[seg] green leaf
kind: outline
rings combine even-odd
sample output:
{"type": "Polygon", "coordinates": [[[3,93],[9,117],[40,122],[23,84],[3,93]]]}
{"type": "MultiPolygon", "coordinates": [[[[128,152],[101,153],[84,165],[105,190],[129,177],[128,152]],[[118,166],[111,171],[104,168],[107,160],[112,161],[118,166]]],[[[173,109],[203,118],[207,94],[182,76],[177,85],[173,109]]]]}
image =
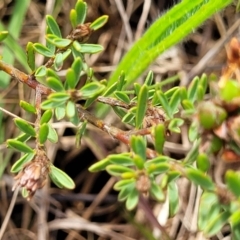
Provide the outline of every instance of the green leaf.
{"type": "Polygon", "coordinates": [[[45,123],[41,125],[39,129],[39,133],[38,137],[39,141],[40,144],[44,144],[48,138],[49,130],[48,124],[46,123],[45,123]]]}
{"type": "Polygon", "coordinates": [[[48,99],[53,101],[55,102],[59,102],[63,104],[64,103],[70,98],[69,94],[66,92],[55,92],[57,93],[53,93],[48,96],[48,99]]]}
{"type": "Polygon", "coordinates": [[[35,73],[35,76],[38,81],[43,84],[46,85],[46,81],[45,78],[47,73],[46,66],[41,66],[38,68],[37,69],[35,73]]]}
{"type": "Polygon", "coordinates": [[[81,44],[81,47],[80,52],[83,53],[93,54],[98,53],[104,50],[103,46],[98,44],[81,44]]]}
{"type": "Polygon", "coordinates": [[[229,79],[224,85],[221,89],[220,87],[220,96],[224,101],[229,102],[233,100],[235,98],[240,96],[240,83],[235,80],[229,79]]]}
{"type": "Polygon", "coordinates": [[[157,95],[162,106],[166,114],[169,118],[172,118],[173,116],[173,114],[170,108],[168,101],[166,97],[162,91],[158,90],[157,93],[157,95]]]}
{"type": "Polygon", "coordinates": [[[29,123],[22,119],[18,118],[14,119],[14,121],[17,127],[23,132],[29,135],[33,136],[37,135],[36,134],[34,127],[32,127],[29,123]]]}
{"type": "Polygon", "coordinates": [[[198,155],[197,159],[196,163],[197,161],[197,165],[198,169],[202,171],[203,172],[207,172],[209,169],[211,165],[208,157],[206,153],[202,153],[198,155]]]}
{"type": "Polygon", "coordinates": [[[233,226],[232,226],[231,231],[232,235],[231,233],[232,237],[231,235],[232,239],[232,240],[236,240],[240,239],[240,226],[239,223],[236,227],[235,225],[233,226]]]}
{"type": "Polygon", "coordinates": [[[6,37],[7,39],[8,34],[8,31],[0,31],[0,42],[4,40],[6,37]]]}
{"type": "Polygon", "coordinates": [[[66,113],[65,106],[63,107],[59,107],[55,108],[55,115],[58,121],[59,120],[60,120],[64,118],[66,113]]]}
{"type": "Polygon", "coordinates": [[[178,128],[184,124],[184,120],[180,118],[173,118],[170,122],[168,126],[168,129],[173,132],[179,133],[182,131],[180,130],[182,129],[178,128]]]}
{"type": "Polygon", "coordinates": [[[119,191],[123,188],[127,188],[126,187],[134,185],[136,182],[136,180],[134,179],[124,179],[120,180],[115,184],[113,188],[115,189],[113,190],[119,191]]]}
{"type": "Polygon", "coordinates": [[[48,137],[47,137],[49,141],[53,143],[57,143],[58,141],[58,136],[55,129],[50,126],[50,124],[48,124],[49,130],[48,137]]]}
{"type": "Polygon", "coordinates": [[[124,86],[126,81],[125,78],[125,74],[122,70],[121,74],[118,79],[117,86],[117,91],[121,91],[122,90],[124,86]]]}
{"type": "Polygon", "coordinates": [[[227,222],[230,216],[230,213],[228,212],[223,212],[219,214],[214,220],[215,221],[210,222],[206,229],[204,229],[204,232],[209,236],[213,236],[220,232],[220,231],[222,228],[227,222]]]}
{"type": "Polygon", "coordinates": [[[63,65],[63,55],[60,51],[60,53],[58,53],[55,55],[54,62],[54,68],[56,71],[60,71],[62,69],[63,65]]]}
{"type": "Polygon", "coordinates": [[[154,198],[159,201],[163,201],[165,198],[163,191],[159,185],[157,184],[155,183],[157,182],[152,182],[151,185],[150,191],[150,195],[154,198]]]}
{"type": "Polygon", "coordinates": [[[77,149],[80,145],[82,137],[85,133],[87,126],[87,121],[83,121],[85,122],[82,122],[77,131],[76,136],[76,138],[75,145],[77,149]]]}
{"type": "Polygon", "coordinates": [[[25,187],[23,187],[21,191],[22,196],[23,198],[27,198],[29,195],[29,193],[25,187]]]}
{"type": "Polygon", "coordinates": [[[61,32],[57,23],[54,18],[50,15],[47,15],[46,17],[46,21],[47,25],[49,28],[52,34],[53,34],[59,37],[60,38],[62,37],[61,32]]]}
{"type": "Polygon", "coordinates": [[[92,97],[101,93],[105,87],[105,86],[102,85],[96,82],[92,82],[90,83],[89,83],[83,86],[80,90],[81,96],[84,98],[88,98],[92,97]]]}
{"type": "Polygon", "coordinates": [[[13,173],[16,173],[20,171],[26,163],[31,161],[34,157],[36,153],[27,153],[20,158],[20,159],[15,162],[10,171],[13,173]]]}
{"type": "Polygon", "coordinates": [[[50,170],[50,177],[54,183],[57,181],[59,185],[68,189],[73,189],[75,188],[75,184],[71,178],[64,172],[58,168],[53,165],[51,165],[50,170]]]}
{"type": "Polygon", "coordinates": [[[25,142],[31,138],[32,136],[25,133],[22,134],[15,138],[15,140],[22,142],[25,142]]]}
{"type": "Polygon", "coordinates": [[[198,226],[201,231],[204,231],[208,226],[211,221],[217,217],[220,212],[220,206],[218,198],[216,194],[215,193],[205,192],[204,192],[201,197],[199,209],[198,218],[198,226]]]}
{"type": "Polygon", "coordinates": [[[64,89],[63,85],[59,80],[59,79],[52,77],[48,77],[47,79],[47,83],[49,87],[53,89],[54,91],[59,92],[64,91],[64,89]]]}
{"type": "Polygon", "coordinates": [[[214,190],[215,188],[215,187],[212,181],[209,176],[204,174],[202,171],[195,169],[189,169],[187,170],[186,171],[186,175],[194,184],[198,185],[204,189],[205,190],[214,190]]]}
{"type": "Polygon", "coordinates": [[[134,188],[130,193],[127,198],[126,203],[126,207],[129,211],[134,209],[137,206],[139,198],[139,194],[137,190],[134,188]]]}
{"type": "Polygon", "coordinates": [[[27,60],[28,64],[32,71],[36,70],[35,69],[35,54],[34,47],[32,42],[28,42],[27,47],[26,45],[27,60]]]}
{"type": "Polygon", "coordinates": [[[170,171],[167,173],[167,183],[170,183],[175,180],[182,175],[177,171],[172,171],[174,170],[170,171]]]}
{"type": "Polygon", "coordinates": [[[130,140],[130,145],[134,153],[138,155],[144,160],[146,159],[146,140],[141,136],[132,136],[130,140]]]}
{"type": "Polygon", "coordinates": [[[90,166],[88,170],[91,172],[96,172],[106,170],[106,167],[112,163],[110,162],[109,158],[106,158],[102,160],[97,162],[91,166],[90,166]]]}
{"type": "Polygon", "coordinates": [[[47,123],[51,120],[52,116],[52,110],[48,109],[50,110],[47,110],[43,113],[41,117],[40,122],[41,125],[45,123],[47,123]]]}
{"type": "Polygon", "coordinates": [[[121,154],[116,154],[114,155],[110,155],[107,157],[109,160],[111,164],[118,164],[124,166],[132,166],[134,165],[133,160],[130,156],[121,154]]]}
{"type": "Polygon", "coordinates": [[[36,108],[34,106],[27,102],[22,100],[20,100],[20,104],[19,102],[20,107],[24,109],[26,111],[30,113],[36,114],[36,108]]]}
{"type": "Polygon", "coordinates": [[[134,155],[133,160],[134,163],[137,168],[137,169],[142,170],[144,168],[145,158],[144,160],[141,156],[137,155],[134,155]]]}
{"type": "Polygon", "coordinates": [[[165,172],[169,170],[169,168],[170,168],[168,163],[152,163],[147,169],[148,174],[157,175],[158,175],[165,172]]]}
{"type": "Polygon", "coordinates": [[[55,35],[51,34],[47,34],[46,38],[48,42],[59,48],[66,48],[73,42],[70,39],[60,38],[55,35]]]}
{"type": "Polygon", "coordinates": [[[72,52],[70,48],[67,49],[67,50],[62,53],[63,59],[64,62],[68,57],[68,55],[69,57],[72,52]]]}
{"type": "Polygon", "coordinates": [[[119,107],[113,106],[112,108],[114,111],[118,116],[119,117],[122,119],[126,114],[126,111],[119,107]]]}
{"type": "Polygon", "coordinates": [[[182,101],[181,104],[184,110],[194,110],[194,106],[190,100],[186,99],[182,101]]]}
{"type": "Polygon", "coordinates": [[[181,93],[181,88],[177,86],[178,87],[173,87],[168,90],[165,92],[164,93],[165,97],[168,99],[172,98],[172,97],[177,90],[180,90],[181,93]]]}
{"type": "Polygon", "coordinates": [[[75,75],[75,79],[76,79],[74,87],[76,87],[80,79],[80,75],[83,67],[83,65],[82,61],[80,57],[76,57],[78,58],[75,58],[73,63],[72,64],[71,69],[74,71],[75,75]]]}
{"type": "Polygon", "coordinates": [[[240,196],[240,172],[236,172],[232,170],[228,170],[225,175],[225,180],[228,188],[238,199],[240,196]]]}
{"type": "MultiPolygon", "coordinates": [[[[80,119],[78,113],[78,112],[75,108],[75,112],[73,117],[69,118],[69,121],[76,126],[78,126],[80,123],[80,119]]],[[[70,111],[71,113],[71,110],[70,111]]]]}
{"type": "Polygon", "coordinates": [[[208,79],[206,74],[205,73],[203,74],[202,75],[199,81],[199,85],[203,88],[204,95],[206,93],[208,85],[208,79]]]}
{"type": "Polygon", "coordinates": [[[136,82],[135,84],[134,82],[134,90],[136,95],[138,96],[141,88],[141,85],[140,84],[136,82]]]}
{"type": "Polygon", "coordinates": [[[74,102],[72,101],[68,101],[66,107],[66,114],[68,118],[74,117],[74,116],[76,112],[76,107],[74,102]]]}
{"type": "Polygon", "coordinates": [[[121,176],[122,173],[127,173],[125,172],[130,173],[128,172],[133,173],[134,173],[136,172],[132,169],[124,166],[119,165],[115,165],[111,164],[112,165],[108,165],[106,168],[106,170],[110,175],[115,176],[121,176]]]}
{"type": "Polygon", "coordinates": [[[118,199],[119,201],[123,201],[126,200],[133,190],[134,192],[135,190],[135,186],[136,182],[135,179],[133,183],[121,188],[121,189],[118,195],[118,199]]]}
{"type": "Polygon", "coordinates": [[[145,85],[150,86],[152,85],[153,79],[153,72],[151,71],[150,70],[144,82],[145,85]]]}
{"type": "Polygon", "coordinates": [[[50,28],[48,27],[46,27],[46,36],[45,34],[46,42],[46,46],[52,53],[56,53],[56,46],[54,44],[53,45],[51,41],[50,40],[49,42],[48,35],[52,35],[52,36],[56,37],[56,36],[52,34],[50,28]]]}
{"type": "Polygon", "coordinates": [[[240,223],[240,210],[238,209],[234,211],[231,216],[229,220],[230,224],[231,222],[232,227],[236,227],[234,226],[238,227],[240,223]]]}
{"type": "Polygon", "coordinates": [[[58,102],[51,99],[47,100],[45,100],[45,101],[41,103],[41,108],[44,110],[46,110],[59,107],[64,105],[64,103],[60,101],[58,101],[58,102]]]}
{"type": "Polygon", "coordinates": [[[199,134],[198,131],[199,126],[198,121],[193,120],[192,123],[189,128],[188,133],[188,137],[191,142],[195,141],[197,138],[199,134]]]}
{"type": "Polygon", "coordinates": [[[179,200],[178,187],[176,183],[172,181],[168,185],[168,191],[169,207],[169,216],[172,217],[178,212],[179,208],[179,200]]]}
{"type": "Polygon", "coordinates": [[[58,79],[60,82],[61,80],[55,70],[54,70],[50,68],[45,69],[47,70],[47,77],[52,77],[58,79]]]}
{"type": "Polygon", "coordinates": [[[153,133],[155,144],[155,150],[160,154],[164,153],[163,152],[163,149],[165,141],[165,128],[164,124],[158,124],[153,130],[154,132],[153,133]]]}
{"type": "Polygon", "coordinates": [[[95,20],[95,21],[91,23],[90,28],[94,30],[96,30],[100,28],[105,25],[108,20],[108,16],[106,15],[104,15],[100,17],[95,20]]]}
{"type": "Polygon", "coordinates": [[[181,100],[181,93],[180,91],[182,90],[178,89],[173,93],[173,94],[169,102],[169,106],[173,115],[174,114],[177,112],[179,105],[179,104],[181,100]]]}
{"type": "Polygon", "coordinates": [[[155,168],[155,165],[158,164],[162,163],[166,163],[171,159],[167,156],[166,156],[160,155],[162,156],[159,156],[153,159],[149,160],[148,159],[145,163],[145,167],[146,169],[151,168],[151,166],[155,168]]]}
{"type": "Polygon", "coordinates": [[[114,91],[114,96],[115,94],[116,98],[125,103],[128,104],[130,103],[130,99],[128,95],[125,93],[120,91],[116,91],[115,93],[114,91]]]}
{"type": "Polygon", "coordinates": [[[133,113],[129,112],[126,114],[125,115],[122,119],[122,120],[123,123],[127,123],[133,125],[134,125],[134,122],[133,122],[135,118],[135,115],[133,113]]]}
{"type": "Polygon", "coordinates": [[[186,158],[185,158],[184,162],[190,164],[196,161],[197,157],[199,153],[199,149],[200,143],[201,142],[200,139],[197,139],[193,144],[192,148],[190,150],[187,154],[186,158]]]}
{"type": "Polygon", "coordinates": [[[34,150],[24,143],[21,142],[13,139],[9,139],[8,141],[7,139],[7,143],[8,147],[10,147],[22,152],[29,153],[33,153],[34,151],[34,150]]]}
{"type": "Polygon", "coordinates": [[[84,1],[80,0],[78,0],[75,6],[75,8],[77,15],[77,24],[83,24],[85,20],[87,12],[87,5],[84,1]]]}
{"type": "Polygon", "coordinates": [[[111,86],[106,88],[106,91],[101,95],[104,96],[108,96],[115,92],[116,91],[118,86],[118,82],[116,82],[111,86]]]}
{"type": "Polygon", "coordinates": [[[197,101],[199,102],[203,100],[205,95],[205,93],[203,87],[200,85],[198,85],[197,90],[197,101]]]}
{"type": "Polygon", "coordinates": [[[142,126],[143,120],[145,116],[147,110],[148,104],[148,86],[144,85],[143,85],[140,90],[138,95],[137,108],[135,122],[135,126],[136,128],[140,128],[142,126]]]}
{"type": "Polygon", "coordinates": [[[188,87],[187,94],[188,99],[193,103],[194,103],[195,99],[196,101],[197,93],[197,89],[199,82],[199,77],[195,77],[191,82],[190,86],[188,87]]]}
{"type": "Polygon", "coordinates": [[[67,71],[66,76],[65,89],[73,89],[75,88],[77,83],[77,79],[74,71],[72,68],[69,68],[67,71]]]}
{"type": "Polygon", "coordinates": [[[39,43],[35,43],[33,46],[36,52],[37,52],[46,57],[53,57],[54,55],[51,50],[39,43]]]}
{"type": "Polygon", "coordinates": [[[76,28],[77,24],[77,13],[75,9],[71,9],[69,16],[70,21],[72,26],[72,28],[76,28]]]}

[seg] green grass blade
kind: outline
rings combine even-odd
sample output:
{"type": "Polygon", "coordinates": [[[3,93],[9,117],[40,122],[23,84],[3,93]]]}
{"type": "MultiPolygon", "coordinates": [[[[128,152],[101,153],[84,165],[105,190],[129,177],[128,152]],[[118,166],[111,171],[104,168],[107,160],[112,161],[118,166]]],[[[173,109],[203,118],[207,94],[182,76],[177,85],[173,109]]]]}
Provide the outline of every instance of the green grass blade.
{"type": "Polygon", "coordinates": [[[152,25],[146,32],[133,46],[120,63],[115,71],[110,78],[108,85],[111,86],[115,82],[116,82],[122,71],[124,71],[128,80],[127,85],[129,85],[134,82],[137,77],[143,73],[146,69],[159,55],[172,46],[180,41],[212,15],[225,7],[233,1],[231,0],[184,0],[170,10],[155,22],[152,25]]]}
{"type": "MultiPolygon", "coordinates": [[[[30,72],[30,69],[27,64],[25,52],[17,42],[17,40],[21,31],[26,12],[28,8],[30,1],[31,0],[26,0],[22,1],[15,1],[15,4],[11,19],[9,24],[7,28],[9,35],[4,41],[5,47],[4,47],[2,52],[3,60],[9,64],[13,64],[15,58],[19,61],[28,72],[30,72]],[[13,55],[12,50],[14,50],[14,54],[13,55]]],[[[0,79],[1,77],[0,87],[4,87],[3,88],[7,87],[8,83],[9,83],[10,77],[2,72],[0,72],[0,79]]],[[[6,30],[3,24],[0,23],[0,30],[6,30]]]]}

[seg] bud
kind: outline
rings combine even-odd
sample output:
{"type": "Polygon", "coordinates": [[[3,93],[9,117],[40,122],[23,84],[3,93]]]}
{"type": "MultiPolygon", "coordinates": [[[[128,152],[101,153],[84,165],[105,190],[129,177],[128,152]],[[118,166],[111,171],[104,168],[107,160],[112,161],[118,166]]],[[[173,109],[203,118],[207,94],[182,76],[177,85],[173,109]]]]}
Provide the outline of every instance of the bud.
{"type": "Polygon", "coordinates": [[[67,37],[67,39],[76,40],[78,40],[80,42],[86,42],[90,36],[93,31],[90,27],[90,24],[92,23],[86,23],[84,24],[80,24],[74,29],[72,31],[67,37]]]}
{"type": "Polygon", "coordinates": [[[143,128],[148,128],[165,122],[165,111],[164,113],[163,109],[157,107],[149,106],[147,109],[143,122],[143,128]]]}
{"type": "Polygon", "coordinates": [[[26,188],[26,189],[28,193],[27,200],[30,200],[38,189],[40,189],[46,184],[48,175],[50,170],[50,162],[46,155],[44,150],[37,150],[37,152],[34,158],[31,162],[27,163],[15,178],[16,181],[14,185],[12,190],[14,191],[18,186],[26,188]]]}
{"type": "Polygon", "coordinates": [[[148,195],[149,191],[151,187],[151,182],[149,178],[149,177],[144,174],[143,174],[139,175],[139,176],[136,183],[136,188],[137,190],[145,195],[148,195]]]}
{"type": "Polygon", "coordinates": [[[208,130],[216,128],[216,127],[221,125],[226,118],[227,117],[227,113],[223,108],[216,106],[213,102],[207,101],[209,102],[204,102],[199,105],[198,110],[198,118],[201,125],[204,129],[208,129],[208,130]]]}

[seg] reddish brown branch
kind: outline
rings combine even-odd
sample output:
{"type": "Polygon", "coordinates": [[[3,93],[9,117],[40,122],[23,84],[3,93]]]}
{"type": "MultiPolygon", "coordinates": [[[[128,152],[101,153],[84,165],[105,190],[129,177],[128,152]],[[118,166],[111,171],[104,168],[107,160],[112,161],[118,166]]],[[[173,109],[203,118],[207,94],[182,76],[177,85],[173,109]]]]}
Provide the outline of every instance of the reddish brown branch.
{"type": "Polygon", "coordinates": [[[22,83],[24,83],[28,85],[31,88],[35,90],[38,89],[39,93],[43,95],[48,95],[53,92],[51,89],[45,86],[38,82],[37,81],[34,76],[25,74],[25,73],[7,64],[2,61],[0,61],[0,70],[4,71],[5,72],[22,83]]]}
{"type": "MultiPolygon", "coordinates": [[[[80,118],[81,118],[92,124],[98,128],[106,132],[116,139],[128,145],[130,144],[130,138],[131,134],[129,134],[129,131],[124,131],[120,129],[107,124],[103,121],[98,119],[86,110],[80,105],[77,105],[78,110],[80,118]]],[[[147,148],[147,157],[149,158],[153,158],[157,156],[157,152],[151,149],[147,148]]],[[[146,132],[146,134],[149,134],[149,128],[146,132]]],[[[140,134],[140,135],[143,133],[141,129],[140,134]]],[[[134,133],[137,134],[137,131],[134,133]]]]}

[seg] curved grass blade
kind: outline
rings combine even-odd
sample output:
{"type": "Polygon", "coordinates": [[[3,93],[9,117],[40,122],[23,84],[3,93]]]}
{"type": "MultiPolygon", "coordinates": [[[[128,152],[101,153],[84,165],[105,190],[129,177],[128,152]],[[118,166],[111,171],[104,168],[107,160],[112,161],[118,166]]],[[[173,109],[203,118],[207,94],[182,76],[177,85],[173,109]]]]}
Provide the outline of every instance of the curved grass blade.
{"type": "Polygon", "coordinates": [[[159,55],[184,38],[213,14],[230,4],[233,0],[185,0],[175,6],[155,22],[152,25],[138,41],[133,46],[128,52],[118,66],[116,70],[112,75],[108,83],[109,86],[116,82],[121,73],[124,69],[127,79],[127,86],[134,82],[139,75],[143,73],[146,69],[159,55]]]}

